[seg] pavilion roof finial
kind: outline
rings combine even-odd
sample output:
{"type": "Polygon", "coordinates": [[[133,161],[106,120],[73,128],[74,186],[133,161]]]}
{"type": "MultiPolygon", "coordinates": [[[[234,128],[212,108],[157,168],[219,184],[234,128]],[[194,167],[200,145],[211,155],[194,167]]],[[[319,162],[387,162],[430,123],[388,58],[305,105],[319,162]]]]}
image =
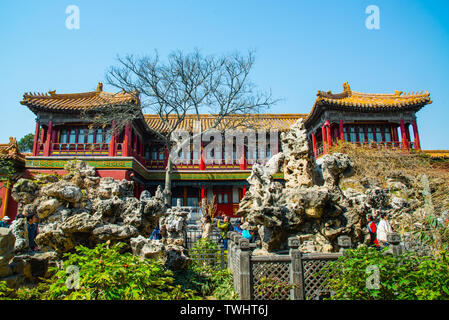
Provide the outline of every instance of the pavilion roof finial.
{"type": "Polygon", "coordinates": [[[99,82],[97,86],[97,92],[102,92],[103,90],[103,86],[102,82],[99,82]]]}
{"type": "Polygon", "coordinates": [[[348,82],[345,82],[343,85],[344,92],[348,94],[348,96],[351,96],[352,92],[350,86],[348,82]]]}

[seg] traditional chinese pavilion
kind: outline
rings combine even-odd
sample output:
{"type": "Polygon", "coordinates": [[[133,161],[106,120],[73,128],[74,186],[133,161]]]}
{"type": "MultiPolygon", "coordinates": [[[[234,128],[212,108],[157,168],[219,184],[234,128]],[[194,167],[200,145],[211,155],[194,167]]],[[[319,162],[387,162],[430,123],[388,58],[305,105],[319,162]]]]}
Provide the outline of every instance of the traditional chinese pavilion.
{"type": "Polygon", "coordinates": [[[17,202],[14,201],[11,196],[12,181],[16,180],[24,174],[25,162],[25,155],[20,152],[19,149],[18,144],[15,138],[10,137],[9,143],[4,144],[0,144],[0,166],[4,166],[0,170],[0,201],[1,199],[0,208],[1,208],[0,215],[0,220],[5,216],[12,218],[16,217],[17,207],[17,202]],[[13,169],[16,173],[7,172],[9,168],[13,169]]]}
{"type": "MultiPolygon", "coordinates": [[[[89,119],[84,116],[86,111],[93,112],[116,105],[132,104],[137,106],[139,102],[134,95],[122,92],[117,94],[103,92],[101,82],[96,91],[83,93],[61,94],[51,91],[47,94],[25,94],[21,103],[29,108],[36,116],[35,138],[32,155],[26,158],[26,171],[31,172],[52,172],[65,173],[63,168],[68,161],[74,158],[80,159],[95,167],[100,177],[108,176],[117,179],[135,180],[136,198],[145,189],[153,193],[159,185],[164,185],[168,151],[161,144],[152,132],[156,131],[163,132],[168,129],[157,115],[142,115],[127,125],[123,133],[118,136],[111,134],[112,123],[101,128],[90,128],[89,119]]],[[[197,206],[200,200],[205,197],[211,199],[215,196],[219,212],[231,215],[235,212],[247,186],[246,178],[249,176],[253,162],[263,163],[279,150],[279,145],[270,145],[267,139],[266,154],[257,153],[251,154],[234,149],[230,155],[226,155],[225,147],[220,153],[201,155],[199,151],[192,148],[189,154],[185,154],[182,163],[174,165],[172,177],[172,204],[177,204],[179,199],[184,206],[197,206]],[[232,161],[224,161],[229,156],[232,161]]],[[[253,128],[264,129],[277,129],[279,133],[285,131],[299,118],[305,118],[308,114],[258,114],[251,118],[253,128]]],[[[213,125],[215,115],[200,115],[200,127],[204,132],[213,125]]],[[[181,129],[194,130],[195,117],[189,114],[177,127],[181,129]]],[[[176,117],[169,116],[168,121],[177,121],[176,117]]],[[[277,179],[283,179],[280,174],[277,179]]]]}
{"type": "Polygon", "coordinates": [[[381,94],[363,93],[352,91],[348,83],[344,83],[343,92],[337,93],[318,91],[315,103],[305,122],[315,155],[317,158],[328,150],[327,149],[339,140],[359,144],[383,145],[391,148],[414,149],[421,150],[416,113],[427,104],[431,103],[429,92],[411,93],[405,93],[395,90],[394,94],[381,94]],[[410,134],[410,125],[413,131],[413,141],[410,134]]]}
{"type": "MultiPolygon", "coordinates": [[[[71,159],[80,159],[95,167],[98,176],[134,180],[136,198],[145,188],[153,194],[158,185],[164,185],[167,152],[153,133],[168,130],[158,115],[144,114],[127,124],[121,135],[115,135],[112,130],[113,123],[94,129],[85,113],[108,110],[112,106],[128,105],[139,106],[140,102],[136,95],[124,92],[116,93],[104,92],[100,82],[96,91],[70,94],[59,94],[54,91],[44,94],[25,93],[21,104],[27,106],[36,116],[35,138],[32,155],[26,157],[25,171],[28,176],[39,172],[65,174],[64,165],[71,159]]],[[[406,94],[400,91],[389,94],[375,94],[352,91],[346,82],[341,93],[318,91],[317,98],[309,114],[258,114],[251,117],[253,129],[276,129],[279,133],[287,130],[298,119],[303,118],[316,159],[328,151],[330,146],[340,140],[358,144],[372,144],[404,149],[420,149],[416,112],[431,102],[428,92],[406,94]],[[410,126],[413,131],[413,140],[410,133],[410,126]]],[[[270,145],[270,140],[266,140],[265,152],[238,152],[234,148],[229,155],[224,147],[213,154],[204,154],[192,147],[183,157],[183,161],[174,166],[172,176],[172,204],[180,203],[185,206],[197,206],[202,198],[216,199],[218,211],[232,216],[248,185],[246,181],[253,163],[263,163],[280,150],[280,145],[270,145]]],[[[189,131],[194,130],[196,117],[188,114],[178,127],[189,131]]],[[[215,115],[201,115],[200,126],[204,131],[212,126],[215,115]]],[[[280,174],[274,177],[282,181],[284,175],[280,174]]],[[[170,122],[178,119],[168,116],[170,122]]]]}

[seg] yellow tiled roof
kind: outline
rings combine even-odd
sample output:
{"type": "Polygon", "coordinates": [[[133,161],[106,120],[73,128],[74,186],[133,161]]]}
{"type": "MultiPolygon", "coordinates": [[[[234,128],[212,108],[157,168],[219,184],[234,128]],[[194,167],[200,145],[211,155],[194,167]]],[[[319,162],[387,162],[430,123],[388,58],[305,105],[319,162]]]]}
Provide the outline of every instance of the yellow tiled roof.
{"type": "Polygon", "coordinates": [[[26,93],[23,95],[23,99],[20,103],[29,107],[34,112],[35,110],[58,111],[65,111],[69,112],[101,108],[113,105],[130,104],[138,104],[138,99],[136,95],[125,92],[113,93],[103,92],[101,83],[99,83],[96,91],[82,93],[64,94],[58,94],[54,91],[50,91],[46,94],[40,93],[26,93]]]}
{"type": "Polygon", "coordinates": [[[330,91],[318,91],[316,100],[311,111],[306,119],[306,123],[311,119],[319,115],[319,110],[328,107],[332,107],[343,111],[343,110],[367,112],[403,110],[411,108],[420,108],[425,105],[432,103],[429,92],[419,92],[406,93],[397,90],[392,94],[384,94],[364,93],[352,91],[348,83],[347,82],[343,84],[343,92],[335,94],[330,91]]]}
{"type": "Polygon", "coordinates": [[[423,150],[423,152],[433,158],[449,158],[449,150],[423,150]]]}
{"type": "Polygon", "coordinates": [[[4,144],[0,144],[0,159],[11,159],[23,162],[25,161],[25,157],[19,150],[19,149],[16,138],[10,137],[9,139],[9,143],[4,144]]]}
{"type": "MultiPolygon", "coordinates": [[[[259,129],[276,129],[280,131],[286,131],[300,118],[306,119],[307,114],[253,114],[249,117],[244,117],[241,115],[231,115],[224,117],[217,128],[219,130],[227,128],[251,128],[256,130],[259,129]]],[[[145,114],[144,117],[150,129],[161,132],[167,132],[168,128],[158,115],[152,114],[145,114]]],[[[187,114],[185,118],[176,128],[191,131],[192,131],[198,115],[192,114],[187,114]]],[[[206,130],[214,126],[217,116],[209,114],[201,114],[199,116],[202,130],[206,130]]],[[[168,115],[167,120],[173,127],[177,119],[177,115],[168,115]]]]}

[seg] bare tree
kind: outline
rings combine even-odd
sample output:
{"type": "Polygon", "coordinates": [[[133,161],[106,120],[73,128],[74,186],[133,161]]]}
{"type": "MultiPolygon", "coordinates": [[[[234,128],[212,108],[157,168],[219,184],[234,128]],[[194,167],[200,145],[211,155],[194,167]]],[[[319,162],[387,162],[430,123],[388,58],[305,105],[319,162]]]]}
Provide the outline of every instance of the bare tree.
{"type": "MultiPolygon", "coordinates": [[[[194,115],[199,124],[203,114],[215,114],[215,119],[209,128],[200,128],[198,135],[203,134],[210,130],[218,130],[248,127],[252,121],[252,115],[270,107],[278,101],[273,100],[270,92],[258,92],[255,85],[248,78],[255,61],[254,54],[251,50],[245,56],[238,53],[220,56],[204,56],[196,49],[191,53],[185,54],[180,51],[171,52],[166,61],[161,61],[157,52],[150,56],[137,57],[130,55],[123,57],[118,57],[118,65],[110,68],[106,75],[106,79],[109,84],[126,92],[136,94],[141,108],[146,109],[157,115],[167,129],[163,131],[153,131],[156,136],[170,151],[174,144],[172,135],[188,115],[194,115]]],[[[125,122],[141,116],[143,110],[137,110],[133,107],[121,106],[123,110],[114,114],[109,113],[107,121],[115,120],[116,130],[120,131],[125,122]]],[[[164,195],[169,203],[171,196],[171,184],[172,160],[170,154],[167,161],[164,195]]],[[[193,141],[197,136],[193,135],[189,141],[193,141]]],[[[101,114],[98,119],[105,119],[101,114]]]]}

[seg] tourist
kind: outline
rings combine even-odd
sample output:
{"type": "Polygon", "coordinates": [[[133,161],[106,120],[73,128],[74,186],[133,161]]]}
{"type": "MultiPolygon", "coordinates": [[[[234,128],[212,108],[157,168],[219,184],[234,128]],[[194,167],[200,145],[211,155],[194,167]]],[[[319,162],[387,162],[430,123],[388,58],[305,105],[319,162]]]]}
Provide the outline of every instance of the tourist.
{"type": "Polygon", "coordinates": [[[372,215],[368,215],[367,217],[368,223],[367,227],[369,232],[370,237],[370,241],[369,245],[378,247],[379,245],[376,234],[377,228],[376,223],[375,225],[374,219],[372,215]]]}
{"type": "Polygon", "coordinates": [[[388,220],[387,215],[386,213],[381,213],[380,217],[381,217],[380,221],[377,227],[377,239],[379,243],[382,247],[384,247],[388,245],[387,238],[387,234],[392,233],[393,231],[391,226],[388,220]]]}
{"type": "Polygon", "coordinates": [[[153,231],[150,237],[150,240],[161,240],[162,238],[161,231],[160,233],[159,225],[157,225],[155,229],[153,231]]]}
{"type": "Polygon", "coordinates": [[[246,229],[243,229],[242,233],[242,237],[249,240],[250,242],[252,238],[252,234],[254,234],[250,231],[246,229]]]}
{"type": "Polygon", "coordinates": [[[37,250],[37,246],[35,240],[37,236],[38,232],[38,224],[37,222],[38,220],[35,214],[29,214],[27,217],[27,225],[28,233],[29,247],[31,251],[35,251],[37,250]]]}
{"type": "Polygon", "coordinates": [[[227,241],[228,243],[227,232],[229,231],[230,227],[229,216],[226,216],[222,215],[220,219],[217,222],[217,228],[221,230],[220,233],[221,238],[223,242],[224,249],[227,250],[227,241]],[[223,222],[219,222],[222,218],[223,222]]]}
{"type": "Polygon", "coordinates": [[[238,233],[241,234],[242,234],[243,230],[241,227],[242,223],[242,219],[237,219],[236,224],[233,229],[233,231],[238,233]]]}
{"type": "Polygon", "coordinates": [[[210,236],[212,229],[212,221],[210,216],[208,215],[206,215],[203,220],[201,224],[202,232],[202,238],[210,238],[210,236]]]}
{"type": "Polygon", "coordinates": [[[4,216],[4,217],[0,222],[0,227],[7,228],[9,228],[9,222],[10,218],[8,216],[4,216]]]}

